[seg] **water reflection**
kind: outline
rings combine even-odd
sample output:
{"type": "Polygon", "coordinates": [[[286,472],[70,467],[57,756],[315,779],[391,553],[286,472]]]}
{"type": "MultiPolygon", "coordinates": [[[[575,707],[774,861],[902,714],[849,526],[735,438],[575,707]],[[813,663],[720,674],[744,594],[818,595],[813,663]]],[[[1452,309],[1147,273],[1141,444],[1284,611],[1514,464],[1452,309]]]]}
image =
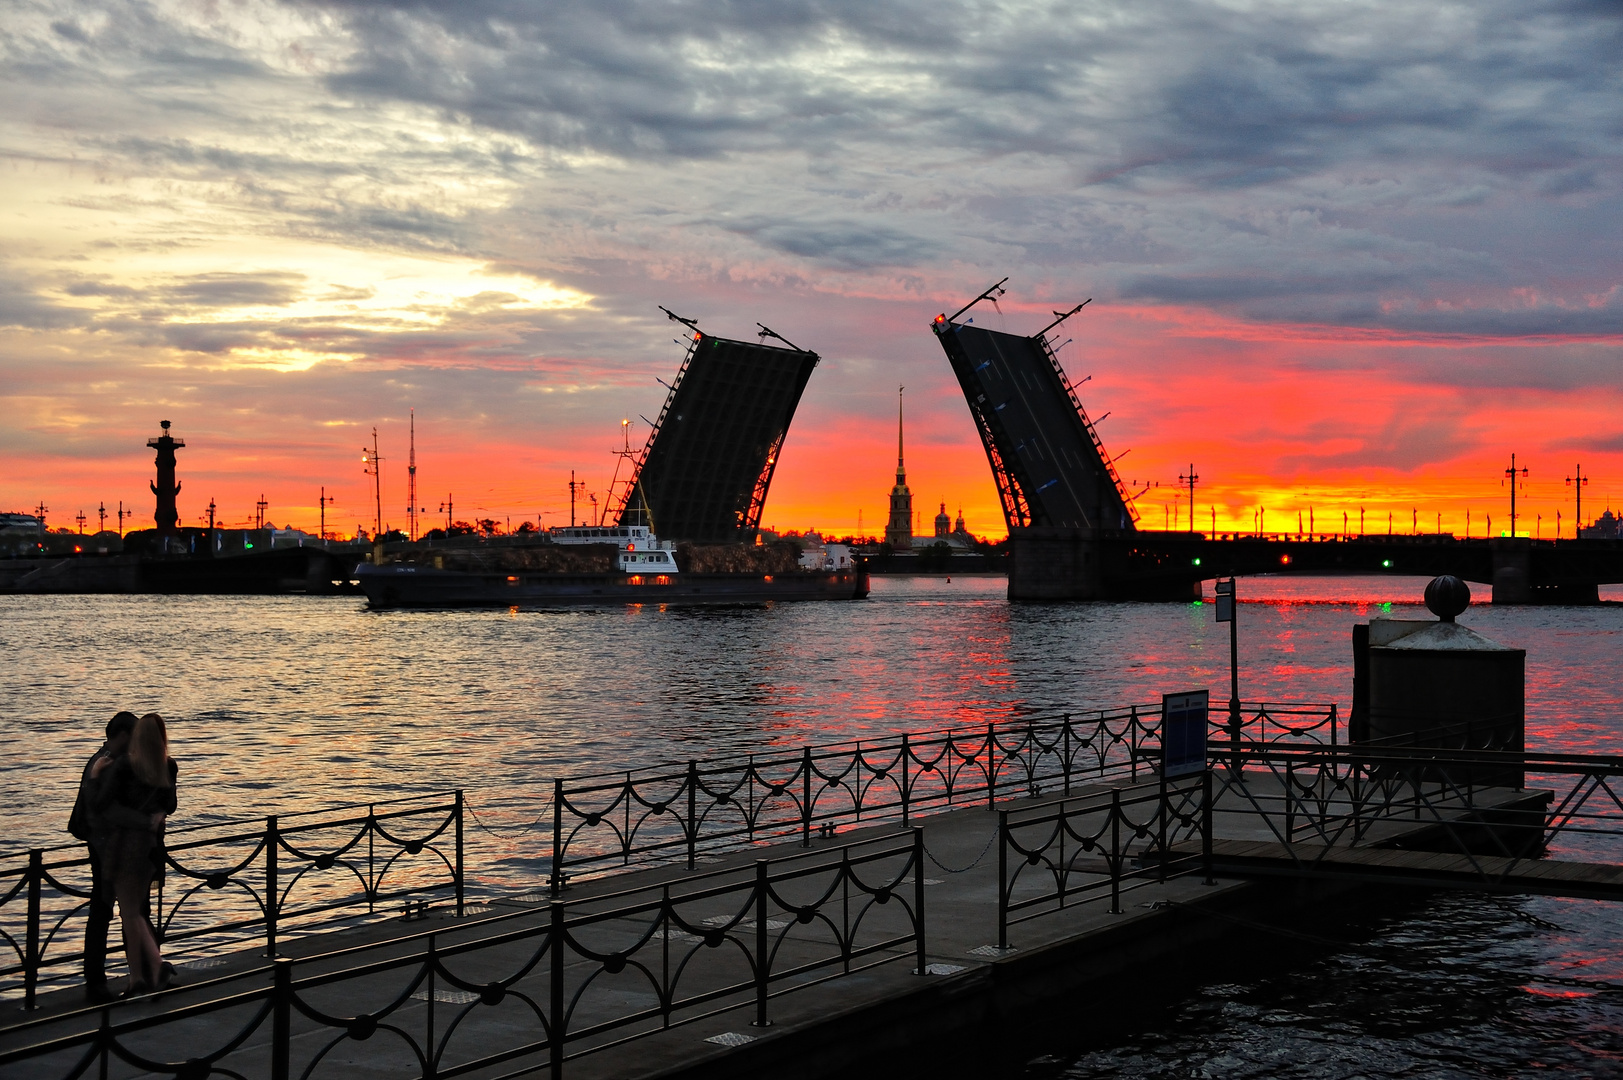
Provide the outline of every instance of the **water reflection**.
{"type": "MultiPolygon", "coordinates": [[[[0,821],[9,849],[61,843],[80,765],[117,708],[165,713],[181,769],[179,825],[461,787],[470,793],[469,862],[488,883],[532,883],[544,851],[534,829],[555,776],[952,725],[971,726],[1028,714],[1157,701],[1162,693],[1204,687],[1227,699],[1229,638],[1208,604],[1008,605],[1002,578],[876,579],[870,601],[705,610],[641,608],[558,612],[370,613],[350,598],[0,597],[0,731],[10,751],[0,759],[0,821]]],[[[1518,919],[1486,899],[1464,898],[1374,927],[1370,939],[1387,952],[1352,951],[1204,989],[1175,1009],[1169,1025],[1107,1050],[1054,1056],[1041,1075],[1409,1076],[1512,1075],[1550,1068],[1617,1074],[1618,997],[1537,980],[1563,971],[1623,981],[1616,909],[1579,902],[1515,900],[1516,908],[1564,928],[1560,933],[1518,919]]],[[[1424,578],[1242,579],[1240,622],[1241,693],[1249,700],[1348,702],[1351,624],[1377,616],[1428,618],[1418,601],[1424,578]]],[[[1460,621],[1528,653],[1529,747],[1617,753],[1623,718],[1623,604],[1588,608],[1472,608],[1460,621]]]]}
{"type": "MultiPolygon", "coordinates": [[[[878,578],[869,602],[708,609],[626,608],[554,612],[370,613],[353,600],[304,598],[12,597],[0,598],[0,636],[10,661],[0,673],[0,728],[14,749],[0,765],[1,818],[12,846],[59,842],[77,770],[106,717],[119,708],[160,711],[172,719],[187,821],[238,817],[461,786],[497,822],[530,818],[554,776],[941,726],[973,726],[1024,715],[1158,700],[1163,692],[1204,687],[1227,699],[1228,637],[1207,604],[1008,605],[1001,577],[878,578]]],[[[1241,691],[1246,699],[1347,701],[1350,685],[1350,626],[1375,614],[1422,618],[1421,579],[1364,578],[1242,580],[1241,691]]],[[[1528,649],[1529,745],[1554,749],[1615,750],[1623,692],[1615,671],[1623,636],[1623,606],[1572,609],[1473,607],[1461,620],[1502,641],[1528,649]]]]}
{"type": "Polygon", "coordinates": [[[1407,910],[1355,921],[1319,922],[1300,936],[1256,934],[1268,947],[1234,960],[1228,977],[1207,984],[1097,1049],[1067,1052],[1059,1045],[1019,1071],[1028,1078],[1079,1080],[1125,1076],[1155,1080],[1195,1076],[1351,1078],[1359,1077],[1446,1078],[1544,1075],[1617,1076],[1623,1069],[1623,995],[1605,987],[1618,984],[1620,935],[1615,905],[1589,901],[1440,894],[1415,898],[1407,910]]]}

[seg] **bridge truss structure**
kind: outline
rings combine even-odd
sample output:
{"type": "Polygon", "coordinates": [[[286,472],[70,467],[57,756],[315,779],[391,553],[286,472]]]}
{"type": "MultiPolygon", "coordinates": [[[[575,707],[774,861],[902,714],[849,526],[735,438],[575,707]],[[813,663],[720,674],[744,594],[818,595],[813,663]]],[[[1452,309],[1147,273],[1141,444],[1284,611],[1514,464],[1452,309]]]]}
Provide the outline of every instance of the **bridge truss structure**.
{"type": "Polygon", "coordinates": [[[1084,301],[1030,338],[975,326],[972,319],[956,321],[975,304],[1002,294],[1002,281],[950,316],[940,314],[931,325],[956,375],[985,450],[1009,529],[1043,526],[1127,532],[1135,532],[1139,514],[1049,340],[1048,333],[1082,308],[1084,301]]]}
{"type": "Polygon", "coordinates": [[[763,326],[762,342],[732,340],[703,333],[694,321],[666,312],[688,329],[688,350],[619,501],[618,520],[621,525],[646,524],[663,538],[707,543],[748,542],[755,538],[775,467],[800,398],[820,357],[794,346],[763,326]],[[767,335],[784,342],[783,347],[764,343],[767,335]]]}

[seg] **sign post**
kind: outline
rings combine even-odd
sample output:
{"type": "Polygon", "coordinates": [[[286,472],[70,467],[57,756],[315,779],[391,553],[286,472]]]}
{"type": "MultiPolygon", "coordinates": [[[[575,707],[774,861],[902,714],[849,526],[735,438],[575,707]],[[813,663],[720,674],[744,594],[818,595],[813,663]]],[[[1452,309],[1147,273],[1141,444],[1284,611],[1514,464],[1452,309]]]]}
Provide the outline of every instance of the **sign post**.
{"type": "Polygon", "coordinates": [[[1207,732],[1209,709],[1209,690],[1163,695],[1162,714],[1162,752],[1163,776],[1168,779],[1204,772],[1207,768],[1207,732]]]}
{"type": "Polygon", "coordinates": [[[1232,767],[1238,770],[1242,723],[1238,682],[1237,639],[1237,604],[1236,579],[1232,577],[1216,581],[1216,623],[1228,622],[1230,630],[1231,694],[1229,704],[1229,717],[1228,722],[1233,760],[1232,767]]]}

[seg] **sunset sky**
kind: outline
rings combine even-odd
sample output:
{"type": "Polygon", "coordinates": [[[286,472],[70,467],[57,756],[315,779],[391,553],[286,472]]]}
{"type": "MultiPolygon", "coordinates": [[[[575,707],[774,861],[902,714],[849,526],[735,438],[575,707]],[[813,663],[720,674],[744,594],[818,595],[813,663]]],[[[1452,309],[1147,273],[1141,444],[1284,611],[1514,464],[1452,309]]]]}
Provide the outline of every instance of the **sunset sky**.
{"type": "Polygon", "coordinates": [[[1463,529],[1508,526],[1508,458],[1527,466],[1525,529],[1571,534],[1573,469],[1589,474],[1584,516],[1623,502],[1623,8],[1615,3],[882,2],[863,0],[347,3],[188,2],[13,3],[0,23],[0,410],[0,511],[47,506],[52,527],[122,500],[151,527],[149,439],[168,418],[180,437],[181,521],[195,525],[212,496],[227,522],[246,522],[263,495],[271,521],[314,528],[322,486],[338,500],[328,519],[348,531],[373,517],[359,450],[379,430],[385,519],[404,526],[407,410],[416,408],[420,500],[432,522],[449,492],[458,516],[565,521],[571,468],[603,499],[625,416],[640,443],[683,354],[660,303],[722,336],[750,338],[759,320],[821,357],[786,443],[764,519],[780,529],[881,530],[894,463],[896,386],[907,385],[909,479],[926,525],[943,499],[978,534],[1005,532],[987,464],[929,320],[1009,275],[1000,309],[977,309],[976,323],[1030,334],[1082,298],[1094,301],[1064,328],[1061,357],[1126,479],[1161,484],[1139,502],[1146,527],[1168,523],[1180,472],[1197,469],[1197,524],[1289,530],[1311,511],[1321,532],[1366,513],[1366,529],[1463,529]]]}

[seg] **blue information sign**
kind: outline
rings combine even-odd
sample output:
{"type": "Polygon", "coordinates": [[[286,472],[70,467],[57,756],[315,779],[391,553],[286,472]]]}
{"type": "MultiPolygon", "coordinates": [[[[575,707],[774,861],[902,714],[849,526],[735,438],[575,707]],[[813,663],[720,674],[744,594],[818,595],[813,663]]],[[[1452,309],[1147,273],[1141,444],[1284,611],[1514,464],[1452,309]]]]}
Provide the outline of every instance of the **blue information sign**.
{"type": "Polygon", "coordinates": [[[1162,722],[1163,775],[1170,778],[1204,772],[1207,767],[1207,734],[1209,691],[1202,691],[1163,695],[1162,722]]]}

